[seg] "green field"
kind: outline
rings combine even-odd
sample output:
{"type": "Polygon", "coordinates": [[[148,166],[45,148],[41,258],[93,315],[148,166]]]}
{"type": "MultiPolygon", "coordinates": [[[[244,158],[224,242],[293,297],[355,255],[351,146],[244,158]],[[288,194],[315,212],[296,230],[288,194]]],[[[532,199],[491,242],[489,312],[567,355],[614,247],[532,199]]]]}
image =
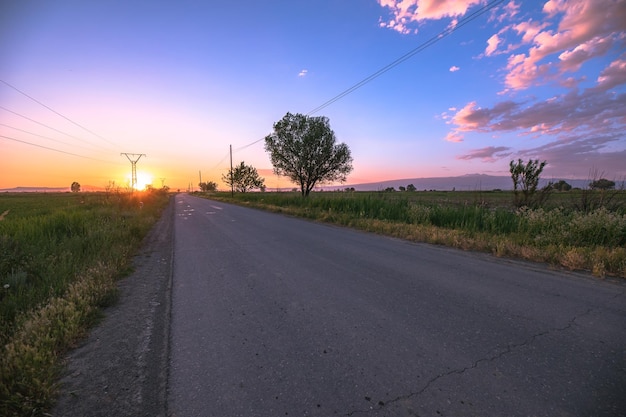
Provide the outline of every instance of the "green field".
{"type": "Polygon", "coordinates": [[[0,299],[0,415],[41,415],[52,404],[60,357],[98,318],[100,308],[114,302],[116,293],[116,281],[130,271],[130,262],[146,234],[159,217],[170,197],[165,193],[155,191],[134,194],[120,193],[66,193],[50,194],[40,193],[0,194],[0,299]]]}
{"type": "MultiPolygon", "coordinates": [[[[158,219],[169,198],[165,192],[129,193],[0,194],[0,416],[43,415],[53,402],[60,358],[88,329],[99,317],[99,309],[115,301],[116,281],[130,271],[131,260],[146,234],[158,219]]],[[[554,267],[589,271],[598,277],[613,276],[626,278],[626,193],[622,191],[592,192],[588,190],[553,193],[532,209],[514,207],[512,192],[317,192],[305,200],[297,193],[239,193],[231,197],[230,193],[196,194],[203,196],[411,240],[487,252],[495,255],[549,263],[554,267]]]]}
{"type": "Polygon", "coordinates": [[[626,192],[617,190],[600,191],[575,190],[566,192],[555,192],[545,196],[534,208],[515,208],[512,192],[503,191],[419,192],[318,192],[305,199],[297,193],[239,193],[232,196],[228,193],[214,193],[208,197],[356,228],[406,239],[492,253],[497,256],[517,258],[550,264],[555,267],[589,271],[599,277],[611,276],[626,277],[626,192]]]}

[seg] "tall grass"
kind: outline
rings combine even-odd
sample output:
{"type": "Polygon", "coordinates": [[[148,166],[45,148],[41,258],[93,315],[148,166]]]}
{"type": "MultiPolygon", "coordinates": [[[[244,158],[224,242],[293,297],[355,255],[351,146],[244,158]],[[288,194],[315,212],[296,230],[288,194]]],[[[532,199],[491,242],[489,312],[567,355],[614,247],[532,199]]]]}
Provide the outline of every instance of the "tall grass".
{"type": "Polygon", "coordinates": [[[113,302],[116,292],[115,280],[129,271],[131,256],[137,249],[145,235],[158,218],[169,197],[162,192],[128,194],[0,194],[0,212],[10,211],[0,223],[0,415],[41,415],[53,400],[59,356],[98,318],[98,308],[113,302]]]}
{"type": "MultiPolygon", "coordinates": [[[[408,239],[489,252],[499,256],[507,256],[548,263],[572,269],[588,270],[598,276],[613,275],[626,277],[626,215],[623,204],[615,204],[613,210],[603,207],[585,211],[577,210],[576,192],[560,194],[550,205],[535,209],[513,207],[511,194],[506,192],[490,192],[344,193],[314,193],[307,200],[293,193],[257,193],[237,194],[232,198],[226,194],[213,194],[211,198],[218,198],[313,219],[335,223],[408,239]]],[[[625,202],[626,193],[621,192],[613,202],[625,202]]]]}

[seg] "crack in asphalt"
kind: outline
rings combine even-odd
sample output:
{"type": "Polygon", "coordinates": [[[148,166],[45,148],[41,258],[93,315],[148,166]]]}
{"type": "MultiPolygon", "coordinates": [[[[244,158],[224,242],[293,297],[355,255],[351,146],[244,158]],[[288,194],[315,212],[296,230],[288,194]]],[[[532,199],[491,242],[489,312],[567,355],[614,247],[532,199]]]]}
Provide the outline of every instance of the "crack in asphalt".
{"type": "Polygon", "coordinates": [[[507,345],[504,350],[490,357],[486,357],[478,359],[470,366],[440,374],[430,379],[420,390],[386,401],[380,401],[368,409],[354,410],[342,416],[350,417],[358,413],[369,413],[381,410],[385,407],[396,402],[413,398],[419,396],[428,390],[431,385],[443,378],[453,375],[460,375],[467,371],[477,368],[480,363],[485,362],[490,362],[501,358],[517,349],[531,344],[538,338],[554,332],[559,332],[568,330],[573,326],[577,320],[591,313],[594,310],[590,308],[584,312],[575,316],[564,327],[558,328],[552,328],[533,335],[526,340],[520,343],[512,344],[507,345]]]}

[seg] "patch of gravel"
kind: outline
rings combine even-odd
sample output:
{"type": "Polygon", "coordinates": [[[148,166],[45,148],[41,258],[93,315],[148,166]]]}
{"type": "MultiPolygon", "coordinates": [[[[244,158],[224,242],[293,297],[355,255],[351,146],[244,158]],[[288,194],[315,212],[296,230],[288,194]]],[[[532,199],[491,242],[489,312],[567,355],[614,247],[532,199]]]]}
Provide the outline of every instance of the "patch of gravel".
{"type": "Polygon", "coordinates": [[[166,416],[168,353],[171,284],[173,249],[173,226],[174,206],[172,197],[161,217],[147,236],[139,253],[133,260],[134,272],[119,282],[119,298],[116,304],[104,310],[104,318],[82,343],[67,355],[65,368],[60,381],[60,394],[56,405],[49,415],[56,417],[85,416],[166,416]]]}

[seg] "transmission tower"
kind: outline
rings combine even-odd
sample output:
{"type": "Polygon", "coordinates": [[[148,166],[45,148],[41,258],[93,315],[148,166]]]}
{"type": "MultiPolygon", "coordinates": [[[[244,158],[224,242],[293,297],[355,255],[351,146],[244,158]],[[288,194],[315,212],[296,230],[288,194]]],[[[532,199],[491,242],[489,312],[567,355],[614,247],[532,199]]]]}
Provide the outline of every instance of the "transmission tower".
{"type": "Polygon", "coordinates": [[[131,190],[133,190],[134,192],[137,182],[136,164],[142,156],[147,156],[144,154],[122,153],[119,155],[125,155],[127,158],[131,163],[132,170],[131,179],[131,190]]]}

